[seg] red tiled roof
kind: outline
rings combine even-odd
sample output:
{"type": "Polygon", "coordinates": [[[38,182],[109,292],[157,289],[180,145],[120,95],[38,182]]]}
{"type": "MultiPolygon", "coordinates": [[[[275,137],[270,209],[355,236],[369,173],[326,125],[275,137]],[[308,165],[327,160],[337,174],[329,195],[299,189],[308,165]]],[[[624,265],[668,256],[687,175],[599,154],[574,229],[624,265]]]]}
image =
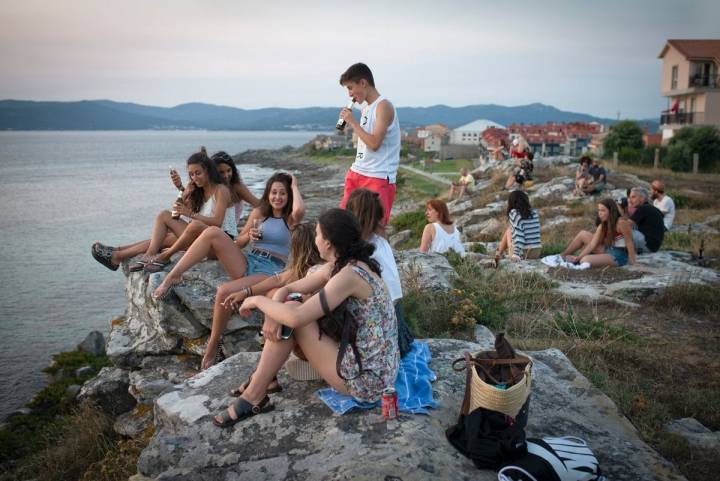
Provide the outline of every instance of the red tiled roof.
{"type": "Polygon", "coordinates": [[[669,39],[657,58],[662,58],[667,53],[668,46],[672,46],[688,59],[714,59],[720,63],[720,39],[700,39],[696,40],[680,39],[669,39]]]}

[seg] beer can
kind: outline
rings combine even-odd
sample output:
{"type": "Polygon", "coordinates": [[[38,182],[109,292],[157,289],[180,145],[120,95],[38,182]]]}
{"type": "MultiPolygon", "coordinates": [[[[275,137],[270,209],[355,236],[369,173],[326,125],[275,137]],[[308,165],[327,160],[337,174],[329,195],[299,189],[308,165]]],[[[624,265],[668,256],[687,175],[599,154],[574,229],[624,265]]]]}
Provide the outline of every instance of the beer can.
{"type": "Polygon", "coordinates": [[[398,399],[396,390],[393,388],[384,388],[381,399],[382,405],[382,411],[383,417],[387,420],[391,419],[395,419],[398,415],[398,399]]]}

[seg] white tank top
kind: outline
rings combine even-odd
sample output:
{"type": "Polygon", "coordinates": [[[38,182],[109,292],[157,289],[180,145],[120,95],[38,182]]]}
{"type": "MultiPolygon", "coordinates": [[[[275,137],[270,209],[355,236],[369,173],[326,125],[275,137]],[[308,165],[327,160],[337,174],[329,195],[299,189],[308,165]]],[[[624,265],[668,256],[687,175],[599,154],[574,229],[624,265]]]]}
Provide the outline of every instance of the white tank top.
{"type": "MultiPolygon", "coordinates": [[[[350,169],[367,177],[386,179],[393,185],[396,181],[396,175],[399,165],[401,144],[399,123],[397,113],[393,105],[394,116],[381,145],[376,151],[369,149],[362,139],[358,138],[356,159],[350,169]]],[[[372,134],[376,121],[376,113],[378,105],[386,98],[379,96],[373,103],[364,107],[361,112],[360,125],[365,132],[372,134]]]]}
{"type": "Polygon", "coordinates": [[[448,234],[439,223],[433,223],[435,230],[435,235],[430,246],[429,252],[444,253],[451,249],[455,250],[459,254],[464,256],[465,252],[464,247],[460,240],[460,233],[453,224],[453,233],[448,234]]]}
{"type": "MultiPolygon", "coordinates": [[[[225,214],[221,228],[225,232],[230,233],[233,237],[237,236],[237,223],[235,215],[236,213],[235,206],[233,205],[227,208],[225,214]]],[[[216,190],[215,194],[208,199],[203,205],[198,214],[207,217],[212,217],[216,203],[215,200],[216,190]]]]}

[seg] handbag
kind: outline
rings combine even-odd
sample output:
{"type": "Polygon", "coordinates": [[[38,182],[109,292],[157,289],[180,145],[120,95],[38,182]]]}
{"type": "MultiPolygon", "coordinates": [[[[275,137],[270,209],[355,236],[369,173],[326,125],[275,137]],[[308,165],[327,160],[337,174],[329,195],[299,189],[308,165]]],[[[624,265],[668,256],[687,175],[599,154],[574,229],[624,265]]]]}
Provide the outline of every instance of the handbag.
{"type": "Polygon", "coordinates": [[[495,351],[487,351],[479,352],[474,355],[466,351],[462,358],[455,360],[452,365],[453,369],[458,372],[466,369],[466,382],[464,398],[461,410],[461,415],[466,415],[479,408],[500,412],[515,419],[529,397],[531,385],[531,375],[532,361],[526,356],[517,355],[511,345],[504,337],[504,333],[500,333],[496,336],[495,345],[495,351]]]}

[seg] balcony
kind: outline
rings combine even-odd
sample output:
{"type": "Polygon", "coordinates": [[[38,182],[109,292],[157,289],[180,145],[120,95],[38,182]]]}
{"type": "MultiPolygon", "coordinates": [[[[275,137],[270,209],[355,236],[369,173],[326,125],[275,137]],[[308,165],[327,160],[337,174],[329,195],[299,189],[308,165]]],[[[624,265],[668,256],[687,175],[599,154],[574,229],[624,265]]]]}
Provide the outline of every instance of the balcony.
{"type": "Polygon", "coordinates": [[[720,75],[716,75],[712,76],[708,75],[702,75],[698,74],[690,77],[689,82],[689,88],[708,88],[713,89],[720,88],[720,75]]]}
{"type": "Polygon", "coordinates": [[[679,112],[675,113],[667,110],[662,112],[660,120],[660,125],[669,125],[674,124],[685,125],[702,124],[704,121],[704,112],[679,112]]]}

